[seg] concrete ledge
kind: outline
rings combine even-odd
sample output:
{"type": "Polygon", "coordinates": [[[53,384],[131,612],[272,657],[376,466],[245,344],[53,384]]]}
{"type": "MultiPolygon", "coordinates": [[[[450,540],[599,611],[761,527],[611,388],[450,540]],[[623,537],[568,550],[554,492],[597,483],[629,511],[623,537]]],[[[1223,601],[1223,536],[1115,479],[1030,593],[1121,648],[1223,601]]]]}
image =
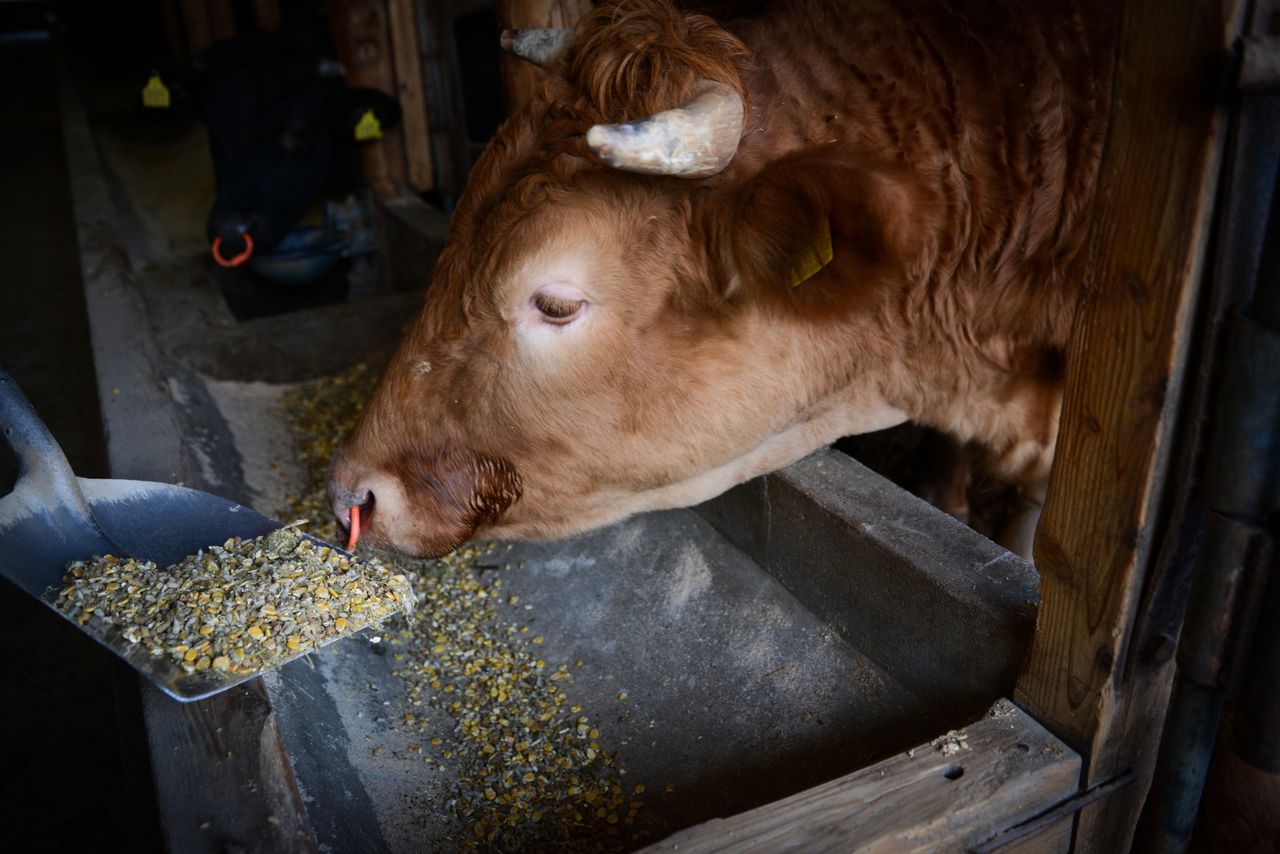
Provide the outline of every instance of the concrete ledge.
{"type": "Polygon", "coordinates": [[[421,303],[421,294],[396,293],[360,301],[255,319],[213,329],[203,335],[172,342],[171,355],[203,374],[218,379],[288,383],[334,374],[350,367],[355,362],[387,356],[398,343],[406,326],[416,317],[421,303]]]}
{"type": "Polygon", "coordinates": [[[450,217],[412,194],[379,201],[380,216],[379,220],[388,286],[394,292],[408,291],[420,294],[427,286],[438,256],[444,245],[450,221],[450,217]]]}

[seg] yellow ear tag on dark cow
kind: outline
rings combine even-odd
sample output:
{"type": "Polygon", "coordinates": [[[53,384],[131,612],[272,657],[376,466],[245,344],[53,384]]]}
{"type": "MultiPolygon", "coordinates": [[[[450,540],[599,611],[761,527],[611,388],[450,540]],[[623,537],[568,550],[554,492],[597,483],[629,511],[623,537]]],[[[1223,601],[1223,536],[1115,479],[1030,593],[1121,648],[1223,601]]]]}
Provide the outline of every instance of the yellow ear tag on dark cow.
{"type": "Polygon", "coordinates": [[[158,73],[153,72],[149,79],[142,89],[142,102],[144,107],[152,109],[168,109],[170,105],[170,92],[161,79],[158,73]]]}
{"type": "Polygon", "coordinates": [[[825,217],[821,223],[814,243],[797,259],[798,263],[791,282],[791,287],[796,287],[816,274],[832,261],[833,249],[829,222],[825,217]]]}
{"type": "Polygon", "coordinates": [[[365,111],[357,123],[354,130],[355,139],[360,142],[381,139],[383,135],[381,125],[373,110],[369,109],[365,111]]]}

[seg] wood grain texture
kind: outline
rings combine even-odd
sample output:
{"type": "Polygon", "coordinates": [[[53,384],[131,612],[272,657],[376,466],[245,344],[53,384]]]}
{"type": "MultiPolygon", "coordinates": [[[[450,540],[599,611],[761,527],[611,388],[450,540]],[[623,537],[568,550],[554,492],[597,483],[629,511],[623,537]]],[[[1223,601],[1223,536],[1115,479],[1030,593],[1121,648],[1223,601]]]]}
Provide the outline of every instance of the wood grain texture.
{"type": "Polygon", "coordinates": [[[432,189],[434,181],[429,131],[417,31],[417,25],[414,0],[388,0],[387,7],[397,93],[402,111],[401,127],[404,150],[407,183],[415,190],[424,191],[432,189]]]}
{"type": "MultiPolygon", "coordinates": [[[[384,0],[336,0],[331,13],[336,50],[346,70],[346,82],[353,87],[369,87],[394,95],[397,91],[387,7],[384,0]]],[[[382,139],[361,144],[361,153],[364,177],[376,196],[384,198],[398,195],[405,191],[407,180],[401,128],[385,129],[382,139]]]]}
{"type": "MultiPolygon", "coordinates": [[[[500,29],[549,28],[573,27],[592,7],[590,0],[496,0],[494,7],[500,29]]],[[[503,53],[502,70],[508,115],[517,111],[529,102],[544,73],[538,66],[519,58],[503,53]]]]}
{"type": "Polygon", "coordinates": [[[206,700],[184,704],[173,700],[148,683],[141,683],[155,781],[160,800],[166,848],[172,852],[313,852],[317,850],[291,766],[278,731],[271,705],[259,678],[206,700]]]}
{"type": "Polygon", "coordinates": [[[1092,229],[1082,264],[1086,285],[1070,344],[1067,381],[1055,467],[1035,545],[1036,564],[1042,575],[1038,629],[1015,695],[1026,708],[1073,747],[1088,755],[1085,785],[1095,785],[1133,767],[1138,782],[1082,811],[1077,829],[1076,850],[1126,850],[1149,783],[1173,670],[1168,662],[1136,666],[1132,638],[1140,600],[1159,546],[1166,490],[1177,490],[1165,477],[1205,253],[1225,127],[1224,85],[1229,45],[1240,29],[1240,5],[1230,0],[1216,2],[1130,0],[1121,14],[1111,129],[1105,149],[1092,229]]]}
{"type": "Polygon", "coordinates": [[[964,729],[831,782],[731,818],[714,820],[681,832],[645,850],[651,852],[763,852],[788,850],[814,852],[963,850],[1076,794],[1080,758],[1010,702],[1001,700],[984,717],[964,729]]]}
{"type": "Polygon", "coordinates": [[[1068,815],[1038,833],[1010,843],[997,849],[998,854],[1065,854],[1071,850],[1074,816],[1068,815]]]}

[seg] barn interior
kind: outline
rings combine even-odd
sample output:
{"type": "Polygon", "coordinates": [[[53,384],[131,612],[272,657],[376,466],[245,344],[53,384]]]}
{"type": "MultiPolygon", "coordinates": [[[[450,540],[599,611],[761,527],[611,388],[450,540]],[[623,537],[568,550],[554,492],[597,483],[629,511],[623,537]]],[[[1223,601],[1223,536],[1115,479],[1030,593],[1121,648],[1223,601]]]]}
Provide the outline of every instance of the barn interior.
{"type": "MultiPolygon", "coordinates": [[[[19,589],[0,583],[0,661],[9,691],[2,724],[13,737],[0,798],[12,815],[61,816],[58,822],[13,822],[15,851],[85,848],[107,839],[131,850],[612,850],[717,848],[752,838],[815,846],[916,839],[941,850],[1111,850],[1180,833],[1180,844],[1215,850],[1183,814],[1176,833],[1160,822],[1187,795],[1171,783],[1199,760],[1202,785],[1219,718],[1209,715],[1199,747],[1163,760],[1180,715],[1173,654],[1206,532],[1203,462],[1216,379],[1230,372],[1220,328],[1269,273],[1262,251],[1275,182],[1280,111],[1275,73],[1242,95],[1234,79],[1191,125],[1189,148],[1168,156],[1198,190],[1182,231],[1158,235],[1166,251],[1191,260],[1169,276],[1169,322],[1134,346],[1185,379],[1164,412],[1130,430],[1164,459],[1097,498],[1104,529],[1078,509],[1043,524],[1086,528],[1093,561],[1119,574],[1064,585],[1135,590],[1133,603],[1113,608],[1103,594],[1060,622],[1038,568],[992,541],[1021,499],[992,480],[970,482],[968,526],[925,501],[931,471],[956,450],[920,426],[854,437],[695,508],[646,514],[596,532],[549,543],[480,543],[452,564],[404,564],[448,594],[493,597],[480,628],[557,680],[566,726],[586,720],[593,746],[578,783],[553,778],[545,814],[499,830],[493,777],[477,777],[464,723],[446,702],[421,702],[405,672],[424,661],[410,622],[365,632],[207,700],[178,703],[19,589]],[[1029,654],[1049,619],[1067,656],[1103,657],[1163,637],[1167,650],[1155,665],[1142,658],[1116,688],[1110,666],[1058,692],[1029,654]],[[1076,685],[1092,697],[1120,697],[1122,711],[1078,721],[1076,685]],[[611,803],[598,813],[566,790],[595,786],[611,803]],[[1097,543],[1136,541],[1123,560],[1097,543]]],[[[504,28],[569,27],[593,5],[587,0],[333,0],[319,5],[343,83],[395,95],[400,116],[357,145],[358,179],[317,192],[283,244],[236,263],[210,246],[217,176],[204,114],[211,46],[256,32],[279,32],[291,4],[275,0],[157,0],[133,4],[14,2],[0,3],[0,59],[10,131],[1,139],[7,280],[0,365],[22,388],[79,475],[173,482],[218,494],[288,523],[304,511],[318,474],[303,442],[332,439],[350,422],[315,414],[362,401],[421,301],[469,170],[505,116],[525,100],[541,71],[499,48],[504,28]]],[[[1243,637],[1206,680],[1225,698],[1246,692],[1238,714],[1259,744],[1279,732],[1280,698],[1258,687],[1274,670],[1275,629],[1256,616],[1276,601],[1272,511],[1227,514],[1251,524],[1230,624],[1192,610],[1181,633],[1243,637]]],[[[1237,76],[1245,37],[1278,54],[1267,2],[1187,14],[1161,38],[1205,55],[1222,37],[1237,76]]],[[[1054,477],[1060,507],[1083,507],[1096,482],[1054,477]]],[[[1249,770],[1268,786],[1280,759],[1253,744],[1249,770]]],[[[1169,13],[1130,1],[1132,27],[1169,13]]],[[[768,4],[699,4],[718,17],[768,4]]],[[[19,476],[16,459],[0,459],[6,493],[19,476]]],[[[1209,73],[1187,60],[1178,81],[1209,73]]],[[[1122,404],[1108,427],[1126,430],[1122,404]]]]}

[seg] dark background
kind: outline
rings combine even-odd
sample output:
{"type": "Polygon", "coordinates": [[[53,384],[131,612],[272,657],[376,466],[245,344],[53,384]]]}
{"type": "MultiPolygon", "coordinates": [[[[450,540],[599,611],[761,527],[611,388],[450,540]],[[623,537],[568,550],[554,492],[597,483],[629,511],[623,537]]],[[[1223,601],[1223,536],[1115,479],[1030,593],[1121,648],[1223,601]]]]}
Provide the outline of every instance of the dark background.
{"type": "MultiPolygon", "coordinates": [[[[6,851],[101,851],[115,845],[139,852],[159,847],[154,817],[149,815],[145,747],[138,744],[135,678],[108,653],[9,583],[0,581],[0,729],[4,742],[0,789],[6,851]]],[[[0,278],[0,366],[15,378],[62,446],[78,475],[106,477],[107,469],[60,124],[52,42],[42,35],[47,8],[40,4],[0,4],[0,102],[3,106],[0,140],[0,254],[4,265],[0,278]]],[[[7,494],[17,473],[8,449],[0,453],[0,485],[7,494]]]]}

